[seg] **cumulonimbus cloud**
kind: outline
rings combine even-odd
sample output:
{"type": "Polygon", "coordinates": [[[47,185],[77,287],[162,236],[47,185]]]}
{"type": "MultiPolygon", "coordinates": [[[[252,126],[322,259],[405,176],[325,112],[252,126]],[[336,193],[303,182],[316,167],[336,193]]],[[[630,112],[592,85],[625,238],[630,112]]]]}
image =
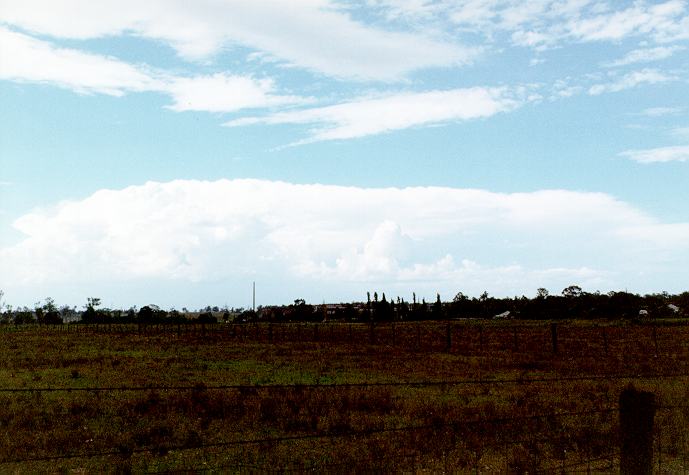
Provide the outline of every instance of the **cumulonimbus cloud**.
{"type": "Polygon", "coordinates": [[[296,184],[257,180],[221,180],[212,182],[180,180],[166,183],[152,182],[119,190],[101,190],[84,199],[63,202],[52,208],[32,211],[16,220],[13,226],[24,235],[16,244],[0,249],[3,270],[0,286],[6,289],[58,283],[65,285],[92,282],[126,282],[134,279],[164,287],[168,282],[213,282],[224,279],[278,279],[277,284],[293,290],[300,285],[331,286],[386,284],[409,288],[422,284],[432,288],[490,289],[492,293],[528,292],[540,286],[555,288],[574,282],[604,288],[622,288],[630,284],[630,276],[652,269],[663,288],[671,290],[682,284],[668,285],[689,262],[689,223],[663,223],[606,194],[553,190],[524,193],[496,193],[483,190],[432,187],[370,188],[296,184]]]}

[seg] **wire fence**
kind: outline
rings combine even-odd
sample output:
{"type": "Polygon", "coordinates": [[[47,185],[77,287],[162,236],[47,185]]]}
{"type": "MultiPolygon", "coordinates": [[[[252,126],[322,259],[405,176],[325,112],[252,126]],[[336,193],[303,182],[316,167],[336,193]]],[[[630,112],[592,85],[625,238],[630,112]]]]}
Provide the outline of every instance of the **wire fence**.
{"type": "MultiPolygon", "coordinates": [[[[414,389],[437,388],[441,399],[452,399],[461,391],[478,395],[487,388],[538,385],[524,390],[527,399],[514,398],[514,407],[500,408],[501,414],[457,414],[418,415],[418,423],[402,424],[393,414],[361,426],[332,426],[327,430],[279,429],[257,426],[248,431],[253,437],[238,436],[240,429],[204,433],[204,437],[180,443],[164,435],[154,443],[127,442],[118,445],[96,440],[91,451],[56,451],[47,443],[28,455],[0,458],[0,470],[41,471],[54,465],[75,469],[85,466],[83,460],[92,460],[88,466],[97,470],[115,460],[137,471],[168,473],[215,471],[303,472],[308,471],[460,471],[563,473],[618,471],[621,465],[619,407],[597,393],[581,394],[577,407],[583,410],[569,410],[565,401],[543,410],[537,403],[540,388],[569,387],[571,383],[589,383],[619,389],[629,382],[655,389],[658,396],[653,434],[653,469],[659,473],[687,472],[689,406],[683,402],[688,393],[675,389],[687,383],[686,365],[676,364],[670,367],[679,371],[653,372],[651,365],[643,371],[605,374],[543,376],[543,369],[517,377],[489,377],[409,381],[282,384],[217,384],[85,386],[0,387],[2,398],[17,398],[19,404],[35,404],[30,394],[54,393],[57,400],[113,393],[176,393],[205,394],[209,392],[235,391],[253,401],[286,404],[292,401],[281,392],[312,394],[326,410],[328,402],[353,391],[388,391],[411,393],[414,389]],[[667,384],[675,388],[671,399],[662,390],[667,384]]],[[[664,354],[681,363],[689,354],[689,334],[685,325],[666,327],[651,325],[589,327],[543,324],[527,325],[509,324],[484,327],[478,325],[430,322],[388,325],[344,324],[175,325],[161,326],[66,325],[61,328],[23,328],[16,332],[39,331],[90,336],[102,334],[168,339],[196,337],[241,343],[347,343],[426,351],[452,352],[464,355],[532,352],[563,359],[600,354],[624,354],[624,345],[633,345],[661,361],[664,354]]],[[[0,408],[0,428],[12,416],[0,408]]]]}
{"type": "MultiPolygon", "coordinates": [[[[220,451],[249,446],[257,447],[250,457],[234,454],[228,457],[212,455],[213,463],[185,469],[162,470],[156,473],[182,473],[186,470],[197,472],[202,471],[243,470],[298,472],[353,468],[351,460],[344,462],[304,460],[291,460],[279,466],[275,461],[250,462],[263,452],[285,444],[306,443],[321,445],[337,440],[347,439],[357,444],[376,436],[418,437],[420,433],[442,433],[454,439],[462,451],[478,454],[472,462],[456,467],[458,458],[446,454],[430,455],[421,451],[405,454],[399,452],[369,455],[364,464],[357,467],[372,469],[393,466],[398,468],[450,466],[451,471],[472,471],[484,466],[507,472],[525,470],[537,473],[613,472],[619,469],[620,458],[617,417],[621,408],[613,406],[579,411],[556,410],[535,414],[468,419],[437,420],[432,423],[304,433],[214,441],[198,441],[183,444],[161,443],[151,446],[115,446],[107,450],[39,455],[0,459],[0,466],[71,461],[78,459],[116,458],[130,464],[136,456],[146,455],[154,460],[167,457],[172,453],[220,451]],[[590,448],[584,450],[576,446],[571,435],[561,432],[566,428],[574,427],[588,435],[590,448]],[[476,434],[480,439],[471,447],[461,447],[465,434],[476,434]],[[531,426],[528,421],[546,421],[545,425],[531,426]],[[570,419],[569,424],[558,424],[564,419],[570,419]],[[515,431],[515,426],[525,428],[523,432],[515,431]],[[591,416],[598,416],[591,427],[591,416]],[[535,428],[545,432],[529,432],[535,428]]],[[[175,391],[246,390],[266,391],[290,389],[301,390],[373,388],[380,387],[413,387],[465,385],[540,383],[555,383],[577,381],[626,380],[641,382],[650,379],[673,379],[689,377],[685,374],[659,374],[642,376],[626,375],[604,375],[558,378],[543,378],[500,380],[429,381],[406,383],[370,383],[311,385],[265,385],[261,386],[233,385],[210,387],[200,385],[190,386],[91,388],[1,388],[2,392],[82,391],[175,391]]],[[[687,471],[686,425],[689,405],[661,401],[654,405],[659,414],[654,433],[654,468],[657,473],[687,471]]]]}
{"type": "MultiPolygon", "coordinates": [[[[390,382],[372,382],[293,384],[250,384],[208,385],[201,383],[176,386],[168,385],[124,386],[100,386],[83,387],[79,386],[65,387],[40,387],[0,388],[0,393],[69,392],[109,392],[130,391],[134,392],[147,391],[193,391],[216,390],[230,390],[249,391],[273,390],[338,389],[366,388],[433,387],[471,386],[476,385],[487,386],[491,385],[551,383],[608,381],[673,380],[689,378],[689,374],[683,373],[663,374],[592,375],[578,376],[550,377],[525,377],[506,379],[475,379],[428,381],[390,382]]],[[[672,406],[672,408],[681,408],[687,406],[672,406]]]]}
{"type": "Polygon", "coordinates": [[[503,353],[548,354],[552,353],[578,357],[589,357],[593,354],[604,355],[618,353],[631,346],[637,347],[654,354],[685,354],[689,352],[689,321],[649,322],[640,323],[584,322],[519,322],[463,321],[448,321],[403,322],[389,323],[265,323],[227,324],[171,323],[149,324],[123,323],[43,325],[34,324],[20,325],[0,324],[0,331],[20,333],[25,332],[43,332],[55,334],[81,334],[88,335],[109,334],[176,339],[202,338],[234,341],[240,343],[268,343],[272,344],[297,343],[317,343],[383,346],[403,350],[425,352],[449,352],[470,355],[487,355],[503,353]]]}

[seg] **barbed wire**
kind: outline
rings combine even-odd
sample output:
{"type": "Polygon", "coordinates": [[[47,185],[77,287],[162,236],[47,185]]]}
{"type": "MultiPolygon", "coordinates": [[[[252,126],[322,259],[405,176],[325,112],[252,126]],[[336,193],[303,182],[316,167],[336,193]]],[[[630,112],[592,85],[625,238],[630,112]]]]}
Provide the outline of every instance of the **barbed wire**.
{"type": "Polygon", "coordinates": [[[552,465],[536,471],[536,473],[549,473],[553,471],[559,470],[576,468],[593,463],[603,461],[608,461],[613,463],[615,458],[619,458],[622,454],[619,452],[613,452],[598,457],[585,459],[578,462],[570,463],[568,464],[552,465]]]}
{"type": "Polygon", "coordinates": [[[591,381],[674,379],[689,378],[689,374],[680,373],[676,374],[641,374],[573,376],[531,378],[489,379],[477,379],[434,381],[384,382],[340,383],[306,383],[284,384],[259,384],[207,385],[200,383],[192,385],[170,386],[159,385],[133,386],[78,387],[0,388],[0,393],[62,392],[104,392],[127,391],[189,391],[218,390],[278,390],[293,389],[297,390],[310,389],[336,389],[382,387],[446,387],[468,385],[488,385],[545,383],[591,381]]]}
{"type": "Polygon", "coordinates": [[[537,419],[578,416],[603,413],[616,412],[616,408],[610,408],[584,411],[566,412],[556,412],[543,414],[511,417],[503,417],[487,419],[478,419],[463,421],[441,422],[420,425],[386,428],[378,428],[350,431],[336,431],[324,433],[304,434],[289,436],[257,438],[199,444],[192,444],[173,446],[142,447],[132,448],[124,446],[104,451],[73,454],[65,454],[4,460],[0,460],[0,464],[10,464],[34,462],[43,462],[68,459],[87,458],[110,456],[130,456],[137,453],[158,453],[163,454],[174,451],[182,451],[235,446],[269,444],[275,444],[289,441],[342,438],[352,438],[380,434],[413,431],[436,430],[447,428],[452,428],[456,430],[461,427],[485,424],[494,424],[537,419]]]}

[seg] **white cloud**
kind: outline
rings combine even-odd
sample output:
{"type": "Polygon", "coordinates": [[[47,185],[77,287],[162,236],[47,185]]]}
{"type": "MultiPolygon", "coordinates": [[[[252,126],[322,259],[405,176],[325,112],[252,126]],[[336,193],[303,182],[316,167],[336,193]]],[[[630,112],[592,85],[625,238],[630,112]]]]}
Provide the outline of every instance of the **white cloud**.
{"type": "Polygon", "coordinates": [[[247,108],[256,108],[305,103],[310,100],[296,96],[276,94],[276,87],[272,80],[220,73],[211,75],[186,77],[177,76],[140,65],[134,66],[114,58],[87,53],[72,49],[57,47],[50,43],[0,27],[0,79],[24,82],[45,83],[69,89],[78,93],[94,93],[120,96],[133,92],[156,92],[171,96],[175,102],[168,108],[177,111],[231,112],[247,108]]]}
{"type": "Polygon", "coordinates": [[[637,150],[629,150],[621,153],[619,155],[641,163],[669,162],[674,161],[684,162],[689,161],[689,146],[670,146],[651,149],[637,150]]]}
{"type": "Polygon", "coordinates": [[[460,27],[491,36],[498,31],[510,32],[514,44],[541,49],[569,41],[585,42],[600,41],[619,41],[628,37],[639,36],[662,42],[677,41],[688,37],[689,13],[683,0],[672,0],[661,3],[656,3],[640,0],[630,5],[620,3],[621,9],[618,5],[587,0],[537,0],[525,2],[518,0],[462,0],[457,2],[447,2],[445,14],[460,27]]]}
{"type": "Polygon", "coordinates": [[[70,89],[82,93],[96,93],[121,96],[129,92],[138,92],[154,90],[162,87],[161,82],[153,78],[143,70],[112,58],[85,53],[73,49],[59,48],[49,43],[32,38],[26,35],[14,32],[0,26],[0,78],[16,81],[47,83],[70,89]]]}
{"type": "Polygon", "coordinates": [[[232,127],[256,124],[314,124],[310,138],[300,143],[328,140],[347,139],[388,132],[412,127],[487,117],[514,109],[527,100],[525,90],[511,90],[507,88],[477,88],[473,88],[438,91],[403,93],[381,97],[367,98],[324,107],[310,108],[286,112],[279,112],[271,115],[242,118],[228,122],[224,125],[232,127]]]}
{"type": "Polygon", "coordinates": [[[229,112],[248,108],[269,107],[293,104],[303,104],[309,100],[296,96],[285,96],[272,94],[276,89],[273,81],[269,79],[257,80],[251,77],[239,76],[218,73],[209,76],[181,77],[172,79],[165,89],[173,96],[175,103],[168,108],[177,111],[192,111],[229,112]]]}
{"type": "Polygon", "coordinates": [[[185,58],[193,60],[207,59],[224,47],[245,46],[281,59],[287,63],[335,77],[362,79],[395,80],[412,71],[423,68],[453,65],[469,61],[475,53],[473,49],[433,39],[421,34],[388,31],[364,25],[353,20],[335,4],[326,0],[304,0],[287,5],[280,1],[246,1],[219,2],[211,0],[184,1],[180,0],[150,0],[142,3],[134,0],[103,0],[96,3],[86,0],[25,0],[21,2],[2,0],[0,4],[0,20],[31,31],[56,37],[84,39],[130,34],[167,42],[185,58]]]}
{"type": "Polygon", "coordinates": [[[676,79],[676,78],[654,69],[643,69],[643,70],[631,72],[619,78],[607,83],[597,84],[590,87],[588,93],[591,95],[597,95],[605,93],[618,92],[636,87],[643,84],[654,84],[668,82],[676,79]]]}
{"type": "Polygon", "coordinates": [[[632,64],[657,61],[669,58],[676,52],[684,50],[686,48],[679,46],[660,46],[658,47],[637,49],[630,51],[623,57],[617,60],[607,63],[606,66],[611,67],[618,67],[632,64]]]}
{"type": "Polygon", "coordinates": [[[677,137],[689,139],[689,127],[676,127],[671,130],[671,134],[677,137]]]}
{"type": "Polygon", "coordinates": [[[299,294],[303,286],[332,286],[332,298],[338,298],[337,289],[359,283],[359,293],[366,281],[409,289],[418,284],[427,288],[487,290],[496,294],[527,292],[541,286],[561,288],[575,282],[610,288],[625,287],[628,273],[651,268],[659,275],[684,266],[689,258],[689,223],[663,223],[605,194],[554,190],[507,194],[478,190],[429,187],[375,189],[248,180],[206,182],[181,180],[167,183],[149,183],[120,190],[102,190],[82,200],[63,202],[53,208],[33,211],[16,220],[13,226],[25,236],[20,242],[0,250],[4,270],[0,282],[3,289],[46,288],[59,284],[73,287],[81,283],[134,281],[163,288],[176,282],[208,283],[230,279],[241,283],[258,277],[299,294]],[[665,269],[659,255],[672,261],[665,269]]]}
{"type": "Polygon", "coordinates": [[[681,113],[685,109],[678,107],[655,107],[649,108],[643,110],[640,114],[645,116],[652,117],[658,117],[668,115],[672,115],[681,113]]]}

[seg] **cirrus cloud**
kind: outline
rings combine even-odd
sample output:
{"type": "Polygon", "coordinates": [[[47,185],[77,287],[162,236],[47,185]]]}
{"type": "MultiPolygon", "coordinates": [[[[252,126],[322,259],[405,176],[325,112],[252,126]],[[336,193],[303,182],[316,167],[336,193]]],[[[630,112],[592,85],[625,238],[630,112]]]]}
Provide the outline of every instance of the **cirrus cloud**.
{"type": "Polygon", "coordinates": [[[670,146],[666,147],[638,150],[630,150],[620,153],[620,156],[622,156],[637,162],[642,163],[673,162],[672,161],[684,162],[689,161],[689,146],[670,146]]]}
{"type": "Polygon", "coordinates": [[[535,100],[537,96],[530,96],[525,88],[511,88],[499,87],[493,88],[475,87],[459,89],[401,93],[378,97],[365,98],[323,107],[308,108],[292,111],[275,113],[271,115],[241,118],[224,123],[229,127],[245,126],[256,124],[310,124],[315,126],[311,129],[311,137],[296,143],[301,144],[319,141],[349,139],[420,126],[483,118],[512,110],[529,100],[535,100]]]}
{"type": "Polygon", "coordinates": [[[357,22],[335,3],[325,0],[307,0],[286,4],[278,0],[261,1],[245,0],[226,2],[198,0],[191,3],[178,0],[150,0],[142,3],[132,0],[106,0],[95,2],[84,0],[25,0],[21,2],[0,0],[0,21],[34,32],[59,38],[87,39],[128,34],[161,41],[170,45],[184,58],[195,61],[208,59],[225,47],[244,46],[280,59],[286,63],[334,77],[363,80],[398,80],[414,70],[432,67],[443,67],[469,62],[476,54],[476,49],[431,38],[419,33],[389,31],[357,22]]]}
{"type": "Polygon", "coordinates": [[[0,27],[0,79],[22,82],[49,84],[83,94],[102,94],[119,97],[129,93],[142,92],[154,92],[171,96],[174,102],[167,108],[177,111],[233,112],[237,110],[309,103],[310,99],[277,93],[277,88],[271,79],[257,79],[252,77],[220,73],[210,75],[178,76],[142,65],[131,65],[116,58],[88,53],[69,48],[60,48],[51,43],[0,27]]]}

